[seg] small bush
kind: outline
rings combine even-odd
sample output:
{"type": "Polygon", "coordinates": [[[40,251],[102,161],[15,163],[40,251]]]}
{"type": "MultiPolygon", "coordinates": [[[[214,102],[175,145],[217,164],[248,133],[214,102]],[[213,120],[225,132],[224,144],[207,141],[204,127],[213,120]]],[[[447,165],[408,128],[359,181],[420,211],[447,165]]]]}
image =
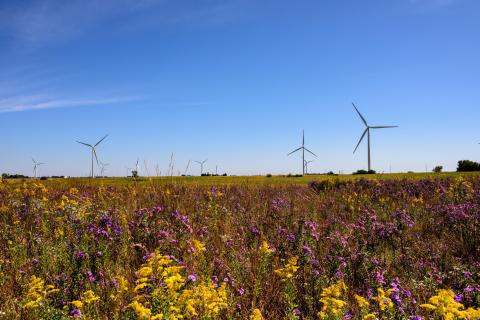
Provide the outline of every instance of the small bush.
{"type": "Polygon", "coordinates": [[[443,166],[436,166],[432,171],[435,173],[441,173],[443,170],[443,166]]]}
{"type": "Polygon", "coordinates": [[[369,171],[361,169],[362,170],[358,170],[352,174],[357,175],[372,174],[376,174],[376,171],[374,170],[369,170],[369,171]]]}
{"type": "Polygon", "coordinates": [[[463,172],[476,171],[480,171],[480,163],[468,160],[460,160],[462,161],[458,161],[457,173],[458,172],[463,172]]]}

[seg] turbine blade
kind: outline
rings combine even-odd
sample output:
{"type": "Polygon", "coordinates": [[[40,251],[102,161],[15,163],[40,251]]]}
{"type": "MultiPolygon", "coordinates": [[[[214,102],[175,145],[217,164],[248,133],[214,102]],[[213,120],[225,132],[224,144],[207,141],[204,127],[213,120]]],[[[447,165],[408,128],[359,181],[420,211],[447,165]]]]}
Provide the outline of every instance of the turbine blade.
{"type": "Polygon", "coordinates": [[[95,147],[99,145],[102,141],[108,137],[108,134],[106,135],[94,145],[95,147]]]}
{"type": "Polygon", "coordinates": [[[397,128],[400,126],[373,126],[369,128],[376,129],[391,128],[397,128]]]}
{"type": "Polygon", "coordinates": [[[96,160],[97,166],[99,166],[99,162],[95,148],[93,146],[92,150],[93,148],[93,152],[96,160]]]}
{"type": "Polygon", "coordinates": [[[368,130],[368,128],[366,129],[365,130],[362,135],[353,153],[355,153],[359,146],[366,134],[368,130]]]}
{"type": "Polygon", "coordinates": [[[357,108],[353,102],[352,103],[352,104],[354,107],[356,111],[365,125],[366,126],[368,127],[368,124],[366,120],[357,108]]]}
{"type": "Polygon", "coordinates": [[[33,157],[31,158],[33,162],[34,163],[36,164],[36,161],[33,157]]]}
{"type": "Polygon", "coordinates": [[[76,141],[77,143],[87,146],[91,148],[94,147],[90,144],[84,143],[85,142],[76,141]]]}
{"type": "Polygon", "coordinates": [[[316,157],[319,157],[317,155],[308,149],[306,148],[304,148],[305,150],[316,157]]]}
{"type": "Polygon", "coordinates": [[[302,147],[300,147],[291,152],[286,155],[288,156],[302,149],[302,147]]]}

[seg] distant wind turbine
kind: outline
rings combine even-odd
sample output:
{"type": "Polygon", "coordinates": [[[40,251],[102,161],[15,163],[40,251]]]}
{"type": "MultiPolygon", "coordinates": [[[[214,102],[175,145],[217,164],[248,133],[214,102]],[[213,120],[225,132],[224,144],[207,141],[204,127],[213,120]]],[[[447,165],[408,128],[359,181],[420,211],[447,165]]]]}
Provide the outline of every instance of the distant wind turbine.
{"type": "Polygon", "coordinates": [[[109,163],[104,163],[101,161],[99,161],[101,169],[101,176],[104,176],[104,172],[106,171],[106,167],[110,165],[109,163]]]}
{"type": "Polygon", "coordinates": [[[191,162],[191,160],[189,160],[186,167],[184,174],[185,175],[187,175],[188,170],[191,162]]]}
{"type": "Polygon", "coordinates": [[[368,142],[368,171],[372,170],[371,169],[371,149],[370,144],[371,146],[370,139],[370,129],[377,129],[392,128],[396,128],[399,126],[369,126],[367,122],[363,116],[357,108],[353,102],[352,104],[362,121],[365,125],[366,128],[361,137],[353,153],[355,153],[363,139],[364,139],[365,135],[367,135],[368,142]]]}
{"type": "Polygon", "coordinates": [[[291,152],[286,156],[288,156],[298,151],[302,150],[302,174],[305,175],[305,150],[316,157],[318,156],[305,147],[305,137],[304,132],[303,130],[302,137],[302,143],[301,147],[298,148],[291,152]]]}
{"type": "Polygon", "coordinates": [[[305,168],[305,173],[308,174],[308,164],[314,162],[314,160],[310,160],[310,161],[305,160],[304,162],[305,168]]]}
{"type": "Polygon", "coordinates": [[[38,177],[37,176],[38,167],[45,164],[46,163],[38,162],[33,158],[32,159],[32,160],[34,164],[33,172],[34,174],[34,178],[38,177]]]}
{"type": "Polygon", "coordinates": [[[92,157],[91,160],[91,177],[94,178],[94,157],[98,166],[99,164],[99,163],[95,148],[105,139],[108,137],[108,134],[107,134],[95,144],[93,145],[85,143],[80,141],[75,141],[78,143],[86,146],[90,148],[91,148],[92,157]]]}
{"type": "Polygon", "coordinates": [[[137,173],[138,176],[139,174],[139,158],[137,158],[136,165],[135,166],[137,173]]]}
{"type": "Polygon", "coordinates": [[[128,178],[129,174],[130,173],[132,168],[126,167],[125,166],[126,171],[126,175],[128,178]]]}
{"type": "Polygon", "coordinates": [[[208,159],[206,159],[202,161],[194,161],[199,164],[201,168],[201,175],[203,175],[203,170],[205,162],[207,162],[208,159]]]}

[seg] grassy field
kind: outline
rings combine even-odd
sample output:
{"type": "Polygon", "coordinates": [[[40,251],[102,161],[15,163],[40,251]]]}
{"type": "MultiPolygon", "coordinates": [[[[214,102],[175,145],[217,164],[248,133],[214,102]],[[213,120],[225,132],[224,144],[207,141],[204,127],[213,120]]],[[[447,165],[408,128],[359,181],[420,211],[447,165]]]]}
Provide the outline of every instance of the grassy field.
{"type": "MultiPolygon", "coordinates": [[[[461,173],[453,172],[445,172],[443,173],[396,173],[390,174],[356,175],[349,174],[335,175],[307,175],[300,177],[282,175],[278,175],[269,177],[263,176],[206,176],[202,177],[196,176],[149,177],[131,178],[120,177],[102,178],[94,178],[96,179],[85,178],[49,179],[42,182],[48,185],[56,184],[71,185],[123,185],[134,184],[143,185],[147,184],[162,185],[168,184],[189,185],[218,185],[254,184],[267,185],[302,185],[307,184],[314,180],[319,181],[329,180],[334,181],[338,180],[343,181],[362,179],[389,180],[410,179],[433,179],[437,178],[479,176],[480,172],[465,172],[461,173]]],[[[12,181],[20,182],[25,180],[17,179],[12,181]]]]}

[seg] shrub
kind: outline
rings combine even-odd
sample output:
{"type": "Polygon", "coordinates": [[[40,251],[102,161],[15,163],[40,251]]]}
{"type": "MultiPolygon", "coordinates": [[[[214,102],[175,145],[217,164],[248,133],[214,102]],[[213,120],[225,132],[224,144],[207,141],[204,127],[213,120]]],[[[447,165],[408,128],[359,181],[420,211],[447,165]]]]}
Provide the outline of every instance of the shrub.
{"type": "Polygon", "coordinates": [[[433,172],[438,173],[442,172],[443,170],[443,166],[436,166],[435,168],[434,166],[433,172]]]}
{"type": "Polygon", "coordinates": [[[462,161],[458,161],[457,173],[458,172],[479,171],[480,171],[480,163],[468,160],[460,160],[462,161]]]}
{"type": "Polygon", "coordinates": [[[374,170],[369,170],[369,171],[361,169],[362,170],[358,170],[352,174],[356,175],[371,174],[376,174],[376,171],[374,170]]]}

